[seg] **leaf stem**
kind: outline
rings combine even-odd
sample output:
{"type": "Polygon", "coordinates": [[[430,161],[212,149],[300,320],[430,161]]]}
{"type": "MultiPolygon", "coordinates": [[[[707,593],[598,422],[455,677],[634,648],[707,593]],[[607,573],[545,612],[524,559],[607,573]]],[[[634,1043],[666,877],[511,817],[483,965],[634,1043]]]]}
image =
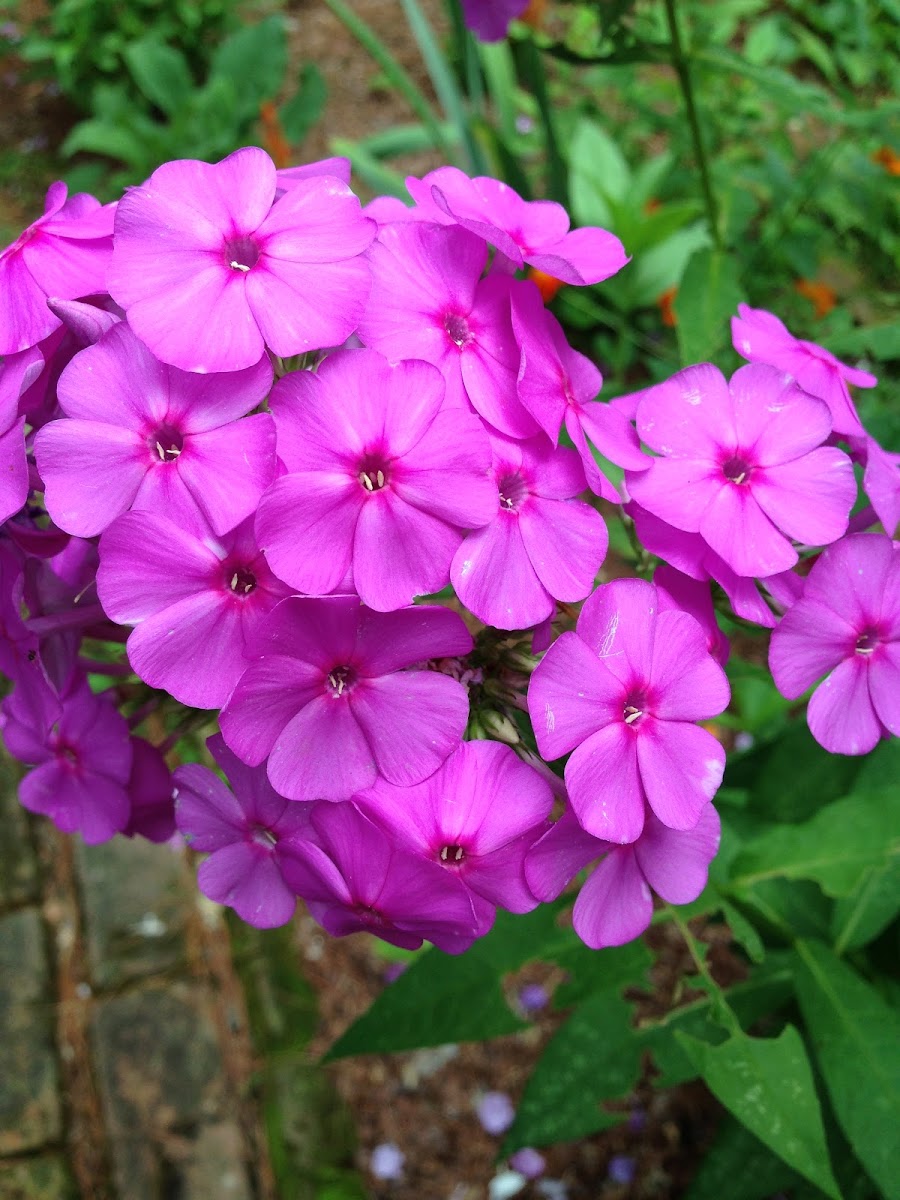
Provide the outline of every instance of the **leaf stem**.
{"type": "Polygon", "coordinates": [[[696,158],[701,178],[701,184],[709,227],[716,249],[720,251],[724,248],[720,229],[718,206],[713,190],[711,176],[699,122],[690,69],[690,63],[682,43],[676,9],[676,0],[664,0],[670,37],[673,66],[678,76],[684,100],[696,158]]]}

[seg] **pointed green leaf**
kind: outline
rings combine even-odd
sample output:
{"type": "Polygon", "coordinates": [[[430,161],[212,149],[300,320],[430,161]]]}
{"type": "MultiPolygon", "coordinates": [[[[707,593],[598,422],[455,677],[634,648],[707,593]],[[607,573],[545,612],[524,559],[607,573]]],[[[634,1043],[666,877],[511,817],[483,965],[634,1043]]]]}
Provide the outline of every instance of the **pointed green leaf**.
{"type": "Polygon", "coordinates": [[[730,254],[705,247],[694,254],[685,268],[675,301],[679,347],[684,364],[710,361],[723,346],[730,342],[729,319],[743,298],[736,261],[730,254]]]}
{"type": "Polygon", "coordinates": [[[810,820],[798,825],[779,825],[745,844],[734,861],[731,886],[740,889],[771,878],[803,879],[815,881],[830,896],[850,895],[870,869],[884,866],[900,852],[900,789],[889,788],[881,791],[851,796],[828,805],[810,820]]]}
{"type": "Polygon", "coordinates": [[[794,1195],[794,1185],[802,1182],[796,1173],[738,1121],[726,1117],[719,1130],[712,1148],[703,1156],[698,1170],[687,1191],[685,1200],[765,1200],[789,1188],[794,1195]]]}
{"type": "Polygon", "coordinates": [[[840,898],[835,905],[832,922],[832,933],[835,952],[839,954],[865,946],[882,932],[900,912],[900,857],[885,866],[872,869],[866,873],[850,895],[840,898]]]}
{"type": "Polygon", "coordinates": [[[900,1173],[897,1169],[898,1131],[900,1127],[900,1016],[854,971],[835,956],[825,945],[814,941],[798,941],[797,994],[837,1119],[859,1159],[889,1200],[900,1199],[900,1173]]]}
{"type": "Polygon", "coordinates": [[[841,1196],[831,1169],[820,1107],[808,1058],[800,1034],[789,1024],[776,1039],[751,1038],[741,1033],[716,1047],[676,1031],[676,1037],[713,1093],[737,1119],[789,1165],[836,1200],[841,1196]]]}
{"type": "Polygon", "coordinates": [[[187,102],[194,85],[186,60],[180,52],[153,38],[145,38],[124,48],[124,56],[129,69],[141,93],[154,105],[165,114],[171,116],[187,102]]]}
{"type": "Polygon", "coordinates": [[[299,85],[296,91],[279,110],[280,121],[286,137],[295,146],[302,143],[308,132],[321,116],[327,99],[327,88],[323,77],[318,67],[313,63],[306,63],[300,72],[299,85]]]}
{"type": "Polygon", "coordinates": [[[210,68],[210,77],[222,76],[230,80],[234,86],[238,102],[240,119],[245,120],[257,116],[262,101],[275,99],[280,90],[287,66],[287,43],[284,22],[280,16],[272,15],[253,25],[248,25],[222,42],[213,56],[210,68]]]}

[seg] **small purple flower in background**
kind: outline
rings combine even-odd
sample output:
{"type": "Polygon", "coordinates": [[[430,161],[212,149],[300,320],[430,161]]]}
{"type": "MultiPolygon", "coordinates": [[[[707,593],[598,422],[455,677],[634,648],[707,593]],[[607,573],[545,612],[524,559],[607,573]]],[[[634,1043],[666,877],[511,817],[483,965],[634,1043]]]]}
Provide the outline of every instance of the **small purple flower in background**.
{"type": "Polygon", "coordinates": [[[607,552],[608,534],[602,518],[593,507],[575,498],[586,488],[584,472],[576,452],[564,447],[553,448],[543,436],[519,442],[491,435],[492,460],[491,477],[499,503],[490,522],[468,534],[455,554],[451,569],[452,583],[461,602],[485,623],[501,629],[524,629],[538,624],[555,613],[555,601],[576,602],[588,595],[607,552]]]}
{"type": "Polygon", "coordinates": [[[523,1012],[530,1015],[538,1012],[546,1008],[550,1001],[549,993],[541,984],[531,983],[522,986],[519,990],[517,998],[519,1005],[523,1012]]]}
{"type": "Polygon", "coordinates": [[[399,786],[408,787],[432,775],[460,742],[469,716],[468,693],[462,684],[436,671],[409,669],[432,658],[469,654],[474,644],[459,615],[443,607],[416,606],[384,614],[365,609],[356,597],[290,598],[270,613],[251,650],[258,658],[245,671],[219,719],[227,743],[243,761],[255,766],[269,756],[269,778],[280,793],[297,800],[343,800],[374,784],[379,775],[399,786]]]}
{"type": "Polygon", "coordinates": [[[283,865],[286,882],[306,903],[310,913],[333,937],[366,930],[389,943],[410,950],[418,949],[426,938],[446,953],[459,954],[470,947],[479,933],[468,895],[457,879],[434,864],[402,850],[352,804],[320,802],[312,808],[307,839],[283,865]]]}
{"type": "Polygon", "coordinates": [[[771,636],[769,663],[777,688],[787,699],[795,699],[826,674],[808,703],[807,718],[812,735],[828,752],[852,755],[868,754],[883,736],[900,735],[900,553],[886,534],[852,534],[826,549],[809,573],[800,599],[790,608],[771,636]]]}
{"type": "Polygon", "coordinates": [[[789,377],[772,367],[754,363],[739,369],[728,383],[714,365],[705,364],[689,367],[643,393],[637,408],[637,429],[643,441],[659,454],[648,471],[626,473],[627,490],[640,506],[677,529],[698,534],[738,575],[762,577],[790,569],[799,560],[790,538],[811,545],[826,545],[844,534],[857,489],[850,460],[839,448],[821,445],[831,432],[831,414],[826,404],[802,391],[789,377]]]}
{"type": "Polygon", "coordinates": [[[847,366],[826,349],[814,343],[797,339],[777,317],[765,310],[752,308],[745,304],[738,304],[738,315],[731,320],[734,349],[750,362],[768,364],[793,376],[803,390],[827,403],[831,412],[834,432],[846,435],[860,435],[864,433],[847,387],[848,383],[865,388],[874,387],[878,380],[868,372],[847,366]]]}
{"type": "Polygon", "coordinates": [[[636,1171],[636,1162],[634,1158],[626,1155],[613,1155],[608,1165],[608,1179],[615,1184],[626,1185],[633,1182],[636,1171]]]}
{"type": "Polygon", "coordinates": [[[467,529],[488,523],[496,509],[496,493],[487,477],[491,451],[480,421],[473,414],[443,409],[444,385],[438,369],[420,360],[392,364],[372,350],[346,350],[331,355],[316,372],[293,372],[276,385],[271,404],[277,431],[277,452],[287,471],[262,498],[256,520],[257,533],[274,572],[300,591],[316,595],[331,593],[351,570],[355,590],[367,605],[382,612],[402,608],[416,596],[439,591],[450,579],[450,563],[467,529]]]}
{"type": "Polygon", "coordinates": [[[549,201],[526,201],[508,184],[489,177],[470,178],[456,167],[446,166],[432,171],[421,179],[408,177],[405,184],[417,205],[431,219],[439,223],[453,222],[496,247],[510,269],[517,270],[527,264],[566,283],[577,285],[596,284],[618,272],[629,260],[619,239],[603,229],[592,227],[571,231],[568,213],[562,205],[549,201]]]}
{"type": "Polygon", "coordinates": [[[510,1167],[524,1176],[528,1179],[535,1179],[540,1177],[546,1169],[546,1160],[537,1150],[531,1147],[523,1147],[512,1155],[509,1160],[510,1167]]]}
{"type": "Polygon", "coordinates": [[[565,768],[565,780],[573,808],[585,830],[604,841],[624,844],[636,841],[644,825],[645,801],[664,824],[679,831],[693,828],[721,782],[725,760],[724,749],[711,734],[693,723],[719,715],[729,703],[730,691],[723,670],[708,652],[706,636],[695,618],[679,610],[660,611],[655,586],[641,579],[620,579],[598,588],[583,606],[575,631],[562,633],[535,670],[529,688],[528,703],[540,755],[549,761],[574,750],[565,768]]]}
{"type": "Polygon", "coordinates": [[[112,248],[113,216],[114,206],[102,207],[94,197],[81,193],[69,197],[66,184],[59,181],[51,185],[46,196],[44,214],[22,232],[15,242],[0,251],[0,294],[15,300],[0,307],[0,356],[10,355],[34,346],[60,326],[60,320],[47,306],[47,296],[72,299],[106,291],[106,279],[112,248]]]}
{"type": "Polygon", "coordinates": [[[115,517],[133,507],[193,523],[199,513],[220,534],[228,531],[253,512],[275,474],[275,427],[268,413],[247,416],[266,396],[272,381],[272,366],[266,357],[245,370],[224,375],[197,376],[156,361],[123,321],[109,330],[97,343],[76,355],[59,380],[58,395],[67,419],[50,422],[36,436],[36,458],[46,486],[46,504],[53,521],[68,532],[87,538],[103,531],[115,517]]]}
{"type": "Polygon", "coordinates": [[[515,1108],[509,1095],[503,1092],[495,1091],[490,1091],[483,1094],[476,1103],[476,1114],[480,1123],[485,1131],[494,1136],[498,1136],[506,1132],[512,1124],[515,1118],[515,1108]]]}
{"type": "Polygon", "coordinates": [[[322,174],[295,181],[276,202],[277,174],[271,158],[258,147],[241,148],[216,164],[187,159],[164,163],[142,186],[128,190],[118,206],[109,288],[138,337],[163,361],[190,372],[231,372],[257,364],[267,347],[281,357],[339,344],[354,332],[366,301],[370,272],[362,255],[376,233],[376,225],[361,214],[359,201],[341,179],[322,174]]]}
{"type": "Polygon", "coordinates": [[[257,928],[271,928],[285,924],[293,914],[297,897],[284,881],[284,859],[295,851],[309,824],[309,806],[288,801],[273,790],[263,769],[246,767],[228,750],[219,734],[206,743],[220,768],[227,774],[233,793],[211,770],[198,764],[185,764],[174,772],[176,822],[191,849],[210,855],[199,867],[198,884],[204,896],[234,908],[241,918],[257,928]]]}
{"type": "Polygon", "coordinates": [[[369,1168],[372,1174],[376,1179],[387,1182],[396,1182],[402,1179],[405,1162],[405,1156],[399,1148],[393,1143],[382,1143],[374,1148],[370,1157],[369,1168]]]}
{"type": "Polygon", "coordinates": [[[132,511],[116,519],[102,535],[97,583],[101,605],[111,620],[135,627],[127,642],[129,660],[136,673],[151,686],[165,689],[182,703],[201,708],[218,708],[226,702],[239,678],[255,657],[249,647],[277,604],[289,594],[289,588],[275,577],[256,544],[251,518],[221,537],[178,527],[173,521],[149,512],[132,511]]]}
{"type": "Polygon", "coordinates": [[[502,40],[506,37],[510,22],[521,15],[528,6],[529,0],[461,0],[466,25],[484,42],[494,42],[502,40]]]}

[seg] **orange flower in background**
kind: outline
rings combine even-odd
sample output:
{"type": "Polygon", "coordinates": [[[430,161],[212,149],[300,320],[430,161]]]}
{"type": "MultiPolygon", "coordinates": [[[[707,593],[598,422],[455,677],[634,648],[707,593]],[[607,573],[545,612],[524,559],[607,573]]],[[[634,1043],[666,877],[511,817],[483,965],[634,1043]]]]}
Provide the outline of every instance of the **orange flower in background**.
{"type": "Polygon", "coordinates": [[[876,163],[883,166],[886,172],[893,176],[900,176],[900,156],[891,147],[883,146],[871,155],[871,160],[876,163]]]}
{"type": "Polygon", "coordinates": [[[260,106],[260,118],[263,135],[263,146],[271,156],[277,168],[289,167],[293,157],[290,145],[284,133],[274,102],[270,101],[263,101],[260,106]]]}
{"type": "Polygon", "coordinates": [[[545,305],[550,303],[564,285],[563,281],[532,267],[528,271],[527,278],[537,285],[545,305]]]}
{"type": "Polygon", "coordinates": [[[828,285],[823,282],[800,279],[795,282],[794,287],[797,292],[811,301],[814,306],[815,317],[820,318],[826,316],[836,306],[837,298],[835,291],[828,285]]]}
{"type": "Polygon", "coordinates": [[[677,319],[674,309],[674,301],[678,290],[676,286],[672,286],[667,289],[657,298],[656,303],[660,310],[663,324],[668,327],[675,327],[677,323],[677,319]]]}
{"type": "Polygon", "coordinates": [[[535,29],[541,28],[548,4],[548,0],[531,0],[519,18],[523,22],[535,29]]]}

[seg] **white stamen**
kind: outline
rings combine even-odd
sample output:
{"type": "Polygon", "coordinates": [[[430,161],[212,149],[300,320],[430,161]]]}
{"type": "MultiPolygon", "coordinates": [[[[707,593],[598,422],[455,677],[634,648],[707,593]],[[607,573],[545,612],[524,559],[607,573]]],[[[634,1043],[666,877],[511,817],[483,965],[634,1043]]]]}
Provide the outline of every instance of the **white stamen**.
{"type": "Polygon", "coordinates": [[[445,846],[440,850],[440,856],[441,860],[446,862],[448,858],[449,852],[449,847],[445,846]]]}
{"type": "Polygon", "coordinates": [[[240,263],[236,261],[230,261],[229,266],[233,269],[244,272],[248,272],[250,269],[250,267],[244,264],[240,263]]]}
{"type": "Polygon", "coordinates": [[[731,481],[737,484],[742,484],[746,477],[746,472],[740,472],[742,473],[731,481]]]}
{"type": "Polygon", "coordinates": [[[461,861],[464,855],[463,848],[458,846],[455,855],[455,859],[457,862],[461,861]]]}
{"type": "Polygon", "coordinates": [[[624,719],[626,724],[631,724],[643,715],[642,711],[630,706],[625,709],[625,714],[624,719]]]}
{"type": "Polygon", "coordinates": [[[156,442],[156,447],[159,457],[161,461],[165,461],[165,451],[159,441],[156,442]]]}
{"type": "Polygon", "coordinates": [[[383,471],[378,470],[376,474],[376,479],[378,487],[381,488],[384,486],[385,481],[385,477],[383,471]]]}
{"type": "Polygon", "coordinates": [[[367,490],[371,492],[375,490],[375,486],[369,475],[365,472],[360,472],[359,479],[360,481],[367,490]]]}
{"type": "Polygon", "coordinates": [[[233,591],[237,590],[237,586],[239,581],[239,577],[237,573],[235,573],[231,580],[230,586],[233,591]]]}

